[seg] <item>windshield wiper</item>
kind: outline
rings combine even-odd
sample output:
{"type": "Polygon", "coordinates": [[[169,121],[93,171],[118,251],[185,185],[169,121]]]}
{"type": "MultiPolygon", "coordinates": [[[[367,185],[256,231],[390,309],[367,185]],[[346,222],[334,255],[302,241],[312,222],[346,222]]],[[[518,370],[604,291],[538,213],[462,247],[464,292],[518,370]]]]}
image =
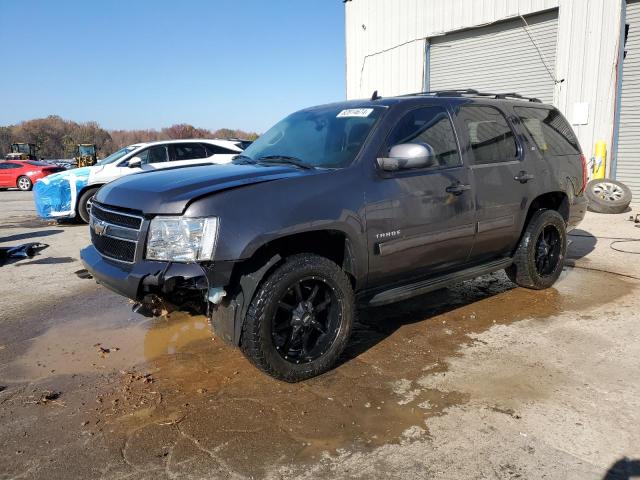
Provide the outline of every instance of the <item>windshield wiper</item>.
{"type": "Polygon", "coordinates": [[[258,158],[258,162],[262,163],[281,164],[289,164],[297,166],[304,169],[314,169],[315,167],[304,162],[296,157],[284,155],[269,155],[258,158]]]}
{"type": "Polygon", "coordinates": [[[240,154],[240,155],[235,156],[232,161],[233,163],[238,164],[255,164],[256,162],[253,158],[249,157],[250,156],[240,154]]]}

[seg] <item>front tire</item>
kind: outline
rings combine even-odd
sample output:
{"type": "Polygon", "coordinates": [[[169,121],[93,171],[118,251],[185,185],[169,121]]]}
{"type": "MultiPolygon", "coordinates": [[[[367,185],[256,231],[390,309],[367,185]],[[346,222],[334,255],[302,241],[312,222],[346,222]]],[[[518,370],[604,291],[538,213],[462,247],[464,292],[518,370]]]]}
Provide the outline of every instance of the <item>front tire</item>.
{"type": "Polygon", "coordinates": [[[78,203],[77,211],[80,218],[84,223],[90,223],[90,213],[91,203],[96,192],[97,192],[98,188],[90,188],[83,193],[80,197],[78,203]]]}
{"type": "Polygon", "coordinates": [[[29,191],[33,188],[33,184],[30,178],[26,176],[21,176],[19,177],[18,177],[16,185],[19,190],[24,191],[29,191]]]}
{"type": "Polygon", "coordinates": [[[513,264],[505,270],[509,279],[521,287],[539,290],[551,287],[557,280],[563,269],[566,253],[567,244],[566,225],[562,216],[556,210],[539,210],[533,214],[520,241],[513,260],[513,264]]]}
{"type": "Polygon", "coordinates": [[[313,254],[298,254],[287,258],[285,262],[274,270],[259,287],[249,307],[243,326],[241,341],[241,348],[246,357],[258,368],[277,379],[289,382],[296,382],[319,375],[327,371],[334,365],[345,348],[351,332],[355,314],[354,296],[350,281],[338,265],[326,258],[313,254]]]}

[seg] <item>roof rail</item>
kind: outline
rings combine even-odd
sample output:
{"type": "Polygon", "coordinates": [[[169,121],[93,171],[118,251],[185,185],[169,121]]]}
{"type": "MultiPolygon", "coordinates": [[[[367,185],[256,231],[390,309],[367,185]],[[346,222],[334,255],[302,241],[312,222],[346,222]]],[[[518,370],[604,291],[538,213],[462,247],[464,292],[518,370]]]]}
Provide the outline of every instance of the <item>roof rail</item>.
{"type": "Polygon", "coordinates": [[[532,97],[527,97],[514,92],[508,93],[493,93],[483,92],[473,89],[453,89],[451,90],[440,90],[420,92],[402,95],[402,97],[413,96],[426,96],[428,95],[442,97],[460,97],[467,96],[488,97],[498,99],[507,99],[511,98],[515,99],[526,100],[530,102],[542,103],[540,99],[532,97]]]}

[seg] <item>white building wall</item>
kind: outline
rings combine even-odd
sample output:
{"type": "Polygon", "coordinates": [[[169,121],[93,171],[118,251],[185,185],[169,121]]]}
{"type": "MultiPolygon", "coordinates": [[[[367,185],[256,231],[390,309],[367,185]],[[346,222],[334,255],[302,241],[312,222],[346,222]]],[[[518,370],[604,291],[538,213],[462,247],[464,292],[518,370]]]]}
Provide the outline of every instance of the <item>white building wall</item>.
{"type": "Polygon", "coordinates": [[[618,60],[620,49],[623,0],[561,0],[559,13],[558,44],[556,71],[557,78],[565,80],[557,86],[555,105],[567,116],[572,125],[588,158],[592,157],[595,140],[603,140],[607,142],[608,157],[607,168],[611,165],[611,159],[618,73],[618,60]],[[584,125],[575,124],[578,118],[574,118],[574,110],[579,103],[588,103],[588,122],[584,125]]]}
{"type": "Polygon", "coordinates": [[[612,142],[622,6],[623,0],[350,0],[345,3],[347,98],[367,98],[377,89],[382,97],[421,91],[424,83],[425,67],[425,48],[427,39],[453,31],[480,26],[494,22],[559,7],[556,77],[565,80],[556,86],[554,102],[573,124],[575,104],[588,103],[588,124],[574,126],[586,155],[591,156],[595,139],[605,139],[610,151],[612,142]]]}

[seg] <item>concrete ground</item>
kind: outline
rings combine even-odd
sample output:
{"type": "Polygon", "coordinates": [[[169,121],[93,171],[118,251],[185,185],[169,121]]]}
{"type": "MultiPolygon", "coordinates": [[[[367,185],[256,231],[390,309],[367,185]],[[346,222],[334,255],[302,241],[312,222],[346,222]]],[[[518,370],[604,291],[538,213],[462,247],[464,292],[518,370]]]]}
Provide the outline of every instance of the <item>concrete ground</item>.
{"type": "Polygon", "coordinates": [[[0,479],[19,478],[155,478],[409,478],[442,479],[476,478],[627,479],[640,474],[640,242],[615,242],[619,239],[640,239],[640,229],[626,219],[634,212],[618,215],[589,215],[571,238],[568,266],[554,289],[537,292],[514,287],[501,272],[399,304],[361,311],[351,344],[340,365],[324,376],[294,385],[277,382],[254,370],[238,351],[211,337],[206,318],[177,313],[151,321],[131,312],[130,302],[75,274],[82,269],[77,251],[88,242],[87,225],[45,223],[34,216],[31,193],[0,191],[0,247],[34,240],[50,244],[38,256],[0,266],[0,479]]]}

